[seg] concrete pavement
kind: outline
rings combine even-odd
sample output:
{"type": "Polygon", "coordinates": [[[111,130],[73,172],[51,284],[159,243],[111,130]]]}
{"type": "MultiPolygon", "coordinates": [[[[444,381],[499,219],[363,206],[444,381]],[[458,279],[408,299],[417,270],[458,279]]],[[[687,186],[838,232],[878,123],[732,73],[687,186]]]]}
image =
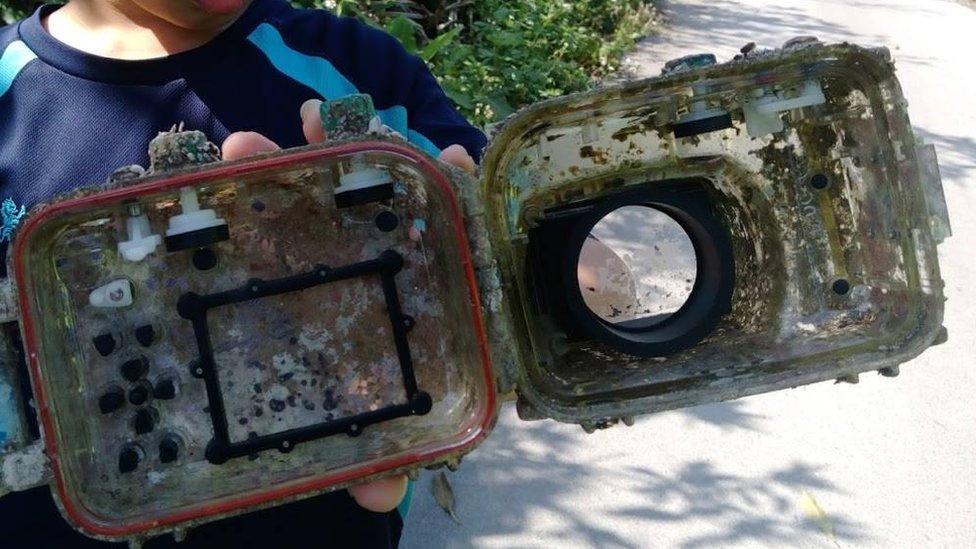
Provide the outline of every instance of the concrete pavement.
{"type": "Polygon", "coordinates": [[[976,238],[976,66],[973,62],[976,11],[952,0],[684,0],[665,3],[663,11],[668,20],[662,32],[642,43],[629,61],[639,75],[655,75],[666,59],[706,50],[728,59],[747,41],[773,47],[796,35],[815,35],[826,41],[848,40],[867,45],[886,45],[893,51],[914,124],[938,147],[954,236],[939,248],[948,301],[946,319],[950,341],[902,367],[902,376],[893,380],[866,375],[858,386],[824,384],[732,402],[640,418],[635,426],[585,435],[580,428],[548,422],[523,423],[507,408],[492,436],[450,477],[458,500],[459,527],[438,508],[429,494],[429,474],[423,475],[404,534],[403,547],[914,547],[976,547],[976,261],[973,250],[976,238]]]}

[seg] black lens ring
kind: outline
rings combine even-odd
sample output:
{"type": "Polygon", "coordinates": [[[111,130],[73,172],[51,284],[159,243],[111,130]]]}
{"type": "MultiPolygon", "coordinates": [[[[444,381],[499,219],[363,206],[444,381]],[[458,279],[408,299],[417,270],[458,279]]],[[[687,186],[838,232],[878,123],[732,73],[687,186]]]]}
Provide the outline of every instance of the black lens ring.
{"type": "Polygon", "coordinates": [[[622,193],[602,200],[576,222],[564,248],[562,273],[569,311],[588,336],[618,351],[641,357],[664,356],[691,347],[707,336],[730,309],[734,283],[734,258],[727,231],[713,211],[708,194],[696,184],[697,190],[690,192],[656,191],[647,189],[622,193]],[[691,293],[682,307],[668,318],[647,327],[632,323],[627,326],[614,325],[601,318],[586,305],[578,280],[578,264],[583,245],[596,224],[610,213],[625,206],[649,206],[668,215],[680,225],[691,241],[696,255],[696,279],[691,293]]]}

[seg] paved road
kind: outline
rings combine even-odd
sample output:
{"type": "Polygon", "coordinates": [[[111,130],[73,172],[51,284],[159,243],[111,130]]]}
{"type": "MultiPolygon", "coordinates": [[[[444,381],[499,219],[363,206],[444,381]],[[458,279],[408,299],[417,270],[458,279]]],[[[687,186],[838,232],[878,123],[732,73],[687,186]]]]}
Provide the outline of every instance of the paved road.
{"type": "Polygon", "coordinates": [[[973,62],[976,11],[950,0],[687,0],[667,3],[668,30],[642,44],[634,58],[642,75],[656,74],[664,60],[686,53],[712,51],[727,59],[749,40],[773,47],[799,34],[889,46],[895,55],[915,125],[938,146],[955,236],[940,248],[949,301],[946,322],[951,340],[903,368],[896,381],[869,375],[857,386],[827,384],[639,419],[635,428],[619,428],[587,436],[580,429],[550,422],[522,423],[506,409],[495,433],[452,477],[462,526],[455,526],[431,500],[428,475],[423,479],[403,540],[404,547],[773,547],[976,547],[976,259],[976,227],[976,66],[973,62]],[[827,521],[810,520],[808,495],[824,510],[827,521]]]}

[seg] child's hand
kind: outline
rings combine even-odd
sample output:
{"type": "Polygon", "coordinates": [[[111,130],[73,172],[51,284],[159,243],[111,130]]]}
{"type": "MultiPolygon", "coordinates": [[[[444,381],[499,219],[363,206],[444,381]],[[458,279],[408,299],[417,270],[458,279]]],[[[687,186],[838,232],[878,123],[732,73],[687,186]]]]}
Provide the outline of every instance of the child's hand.
{"type": "MultiPolygon", "coordinates": [[[[252,132],[236,132],[227,137],[222,147],[223,160],[233,160],[264,152],[278,150],[280,147],[262,135],[252,132]]],[[[302,105],[301,116],[304,134],[309,143],[318,143],[324,141],[326,137],[322,127],[320,111],[321,100],[309,100],[302,105]]],[[[473,159],[461,145],[452,145],[442,150],[439,159],[473,174],[475,170],[475,163],[473,159]]]]}
{"type": "MultiPolygon", "coordinates": [[[[350,493],[360,506],[372,512],[388,512],[396,508],[404,498],[408,481],[404,475],[380,480],[374,482],[349,488],[350,493]]],[[[261,153],[279,150],[279,146],[264,136],[253,132],[237,132],[229,135],[222,146],[222,155],[224,160],[234,160],[261,153]]],[[[302,105],[301,116],[304,132],[309,143],[317,143],[326,140],[322,127],[319,108],[322,101],[311,100],[302,105]]],[[[449,163],[473,174],[475,170],[475,162],[461,145],[453,145],[441,151],[440,160],[449,163]]]]}

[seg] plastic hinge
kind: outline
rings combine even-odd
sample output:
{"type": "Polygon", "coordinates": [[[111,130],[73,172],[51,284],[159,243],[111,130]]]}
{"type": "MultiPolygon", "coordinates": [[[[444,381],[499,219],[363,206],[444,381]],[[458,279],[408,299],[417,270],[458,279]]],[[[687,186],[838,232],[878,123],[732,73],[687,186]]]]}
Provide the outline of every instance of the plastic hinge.
{"type": "Polygon", "coordinates": [[[936,242],[941,243],[947,238],[952,237],[952,231],[935,146],[931,144],[925,144],[916,147],[916,156],[918,161],[920,181],[930,221],[931,232],[936,242]]]}
{"type": "Polygon", "coordinates": [[[16,291],[13,278],[0,279],[0,323],[14,322],[19,320],[19,308],[16,291]]]}
{"type": "Polygon", "coordinates": [[[17,450],[0,455],[0,496],[10,492],[22,491],[46,484],[51,480],[50,463],[44,451],[44,445],[42,441],[36,441],[31,444],[17,450]]]}

